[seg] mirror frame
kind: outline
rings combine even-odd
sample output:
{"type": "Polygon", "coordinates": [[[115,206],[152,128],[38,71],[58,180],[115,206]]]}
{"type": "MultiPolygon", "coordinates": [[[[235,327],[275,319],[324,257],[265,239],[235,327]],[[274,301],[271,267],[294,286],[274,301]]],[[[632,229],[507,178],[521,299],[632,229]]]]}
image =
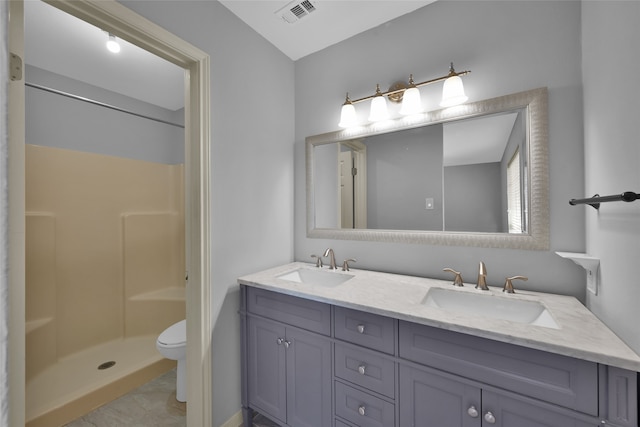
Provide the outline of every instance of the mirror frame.
{"type": "Polygon", "coordinates": [[[530,250],[548,250],[550,242],[549,235],[549,181],[548,140],[548,94],[547,87],[531,90],[433,111],[410,117],[404,117],[381,123],[374,123],[363,126],[306,137],[306,170],[307,238],[318,238],[401,243],[519,249],[530,250]],[[321,145],[435,124],[509,111],[524,108],[527,119],[526,124],[529,158],[528,181],[530,185],[529,198],[529,231],[522,234],[466,232],[362,229],[315,228],[314,166],[314,147],[321,145]]]}

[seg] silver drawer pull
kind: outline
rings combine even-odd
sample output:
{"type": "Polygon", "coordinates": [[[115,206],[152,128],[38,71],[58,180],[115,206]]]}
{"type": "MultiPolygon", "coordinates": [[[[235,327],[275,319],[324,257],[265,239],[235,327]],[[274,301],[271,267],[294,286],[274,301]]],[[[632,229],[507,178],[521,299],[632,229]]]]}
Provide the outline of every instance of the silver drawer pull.
{"type": "Polygon", "coordinates": [[[357,324],[357,331],[361,334],[363,334],[365,330],[365,326],[363,324],[359,324],[358,326],[357,324]]]}
{"type": "Polygon", "coordinates": [[[290,341],[286,340],[285,342],[284,340],[284,345],[287,350],[290,347],[291,343],[290,341]]]}
{"type": "Polygon", "coordinates": [[[472,405],[472,406],[468,408],[467,412],[469,416],[473,418],[477,418],[479,415],[479,413],[475,406],[472,405]]]}
{"type": "Polygon", "coordinates": [[[366,406],[363,405],[359,406],[358,411],[359,415],[364,416],[365,416],[365,407],[366,406]]]}
{"type": "Polygon", "coordinates": [[[277,345],[282,345],[284,341],[284,339],[282,338],[277,338],[277,345]]]}
{"type": "Polygon", "coordinates": [[[487,423],[491,424],[495,424],[496,420],[495,416],[489,411],[484,415],[484,419],[487,423]]]}
{"type": "Polygon", "coordinates": [[[360,365],[359,367],[358,365],[358,370],[359,374],[364,375],[365,375],[365,365],[360,365]]]}

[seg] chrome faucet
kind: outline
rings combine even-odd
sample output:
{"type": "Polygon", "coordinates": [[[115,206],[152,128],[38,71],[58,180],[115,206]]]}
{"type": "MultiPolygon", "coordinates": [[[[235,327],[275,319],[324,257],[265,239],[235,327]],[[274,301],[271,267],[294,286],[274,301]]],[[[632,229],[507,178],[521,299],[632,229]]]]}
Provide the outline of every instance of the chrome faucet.
{"type": "Polygon", "coordinates": [[[484,291],[489,290],[489,289],[486,283],[486,278],[487,272],[485,264],[481,261],[479,264],[479,270],[478,275],[477,284],[474,288],[479,289],[484,291]]]}
{"type": "Polygon", "coordinates": [[[335,257],[333,249],[329,248],[327,248],[323,256],[325,257],[329,256],[330,260],[329,265],[329,269],[334,270],[336,270],[337,269],[336,264],[335,257]]]}

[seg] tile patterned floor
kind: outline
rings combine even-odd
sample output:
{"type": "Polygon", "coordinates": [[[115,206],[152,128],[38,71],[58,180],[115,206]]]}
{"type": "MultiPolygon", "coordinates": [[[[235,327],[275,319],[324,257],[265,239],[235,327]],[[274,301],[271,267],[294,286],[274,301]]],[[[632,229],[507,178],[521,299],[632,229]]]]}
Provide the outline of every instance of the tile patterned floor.
{"type": "MultiPolygon", "coordinates": [[[[186,404],[175,400],[176,371],[172,370],[122,397],[68,424],[63,427],[186,427],[186,404]]],[[[278,427],[280,426],[262,415],[256,413],[253,423],[253,427],[278,427]]]]}
{"type": "Polygon", "coordinates": [[[186,427],[186,404],[175,401],[176,371],[172,370],[126,395],[66,425],[66,427],[186,427]]]}
{"type": "Polygon", "coordinates": [[[256,414],[253,420],[253,427],[279,427],[279,425],[265,417],[259,414],[256,414]]]}

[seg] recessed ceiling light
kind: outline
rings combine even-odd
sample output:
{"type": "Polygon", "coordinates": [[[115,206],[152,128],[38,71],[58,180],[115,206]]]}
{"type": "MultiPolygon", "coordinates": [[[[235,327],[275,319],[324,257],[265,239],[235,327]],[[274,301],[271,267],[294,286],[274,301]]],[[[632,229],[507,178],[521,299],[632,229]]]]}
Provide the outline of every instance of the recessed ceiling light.
{"type": "Polygon", "coordinates": [[[119,53],[121,48],[115,36],[114,35],[109,33],[108,40],[106,44],[108,50],[112,52],[113,53],[119,53]]]}

